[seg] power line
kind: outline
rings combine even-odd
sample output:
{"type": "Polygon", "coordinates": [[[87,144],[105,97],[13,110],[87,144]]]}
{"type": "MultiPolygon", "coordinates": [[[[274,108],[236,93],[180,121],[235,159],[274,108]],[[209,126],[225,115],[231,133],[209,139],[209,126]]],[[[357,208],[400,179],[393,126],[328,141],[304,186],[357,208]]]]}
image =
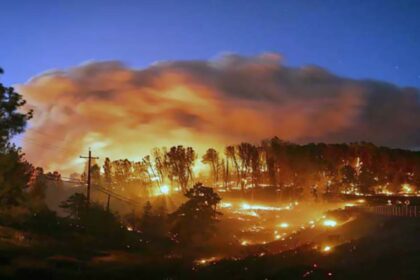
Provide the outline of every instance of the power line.
{"type": "Polygon", "coordinates": [[[117,193],[110,190],[96,185],[96,186],[94,185],[93,187],[98,190],[109,195],[114,198],[116,198],[122,200],[123,200],[128,203],[134,204],[140,206],[140,204],[133,199],[129,198],[117,193]]]}
{"type": "MultiPolygon", "coordinates": [[[[126,203],[136,206],[141,206],[141,204],[130,198],[126,197],[122,195],[112,191],[96,185],[92,185],[92,187],[98,191],[106,194],[113,198],[126,203]]],[[[76,181],[60,180],[63,182],[72,184],[76,184],[80,186],[82,186],[82,184],[85,184],[81,181],[76,181]]],[[[46,176],[48,180],[55,181],[57,180],[52,178],[53,177],[46,176]]]]}

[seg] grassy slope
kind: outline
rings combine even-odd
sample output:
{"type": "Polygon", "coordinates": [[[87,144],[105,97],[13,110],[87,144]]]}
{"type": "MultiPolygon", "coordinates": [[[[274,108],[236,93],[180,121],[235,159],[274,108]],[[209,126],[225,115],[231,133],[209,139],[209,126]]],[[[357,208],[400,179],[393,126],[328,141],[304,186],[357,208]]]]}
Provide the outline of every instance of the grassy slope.
{"type": "Polygon", "coordinates": [[[212,279],[219,277],[230,279],[295,279],[299,278],[314,279],[367,279],[420,279],[420,219],[410,219],[384,218],[364,215],[355,220],[344,225],[335,231],[333,241],[331,241],[331,235],[314,234],[315,243],[310,243],[301,247],[278,254],[259,257],[251,257],[238,261],[226,260],[200,270],[199,279],[212,279]],[[329,243],[340,243],[328,254],[322,252],[319,248],[315,249],[316,244],[329,243]],[[339,237],[337,242],[335,236],[339,237]]]}

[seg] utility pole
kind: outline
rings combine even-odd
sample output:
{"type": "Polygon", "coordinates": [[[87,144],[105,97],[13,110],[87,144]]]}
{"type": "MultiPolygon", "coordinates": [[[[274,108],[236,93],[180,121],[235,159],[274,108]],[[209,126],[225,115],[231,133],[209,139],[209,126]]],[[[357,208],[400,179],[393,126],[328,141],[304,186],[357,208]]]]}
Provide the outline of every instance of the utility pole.
{"type": "Polygon", "coordinates": [[[229,173],[229,162],[227,156],[226,159],[226,168],[225,173],[226,171],[225,182],[225,188],[226,190],[229,189],[229,182],[230,178],[229,173]]]}
{"type": "Polygon", "coordinates": [[[106,210],[109,214],[110,208],[110,194],[107,195],[107,201],[106,210]]]}
{"type": "Polygon", "coordinates": [[[80,156],[80,158],[88,159],[88,170],[87,187],[87,207],[88,209],[90,205],[90,201],[91,183],[91,163],[92,159],[99,159],[99,157],[92,157],[91,151],[90,147],[89,149],[88,156],[80,156]]]}

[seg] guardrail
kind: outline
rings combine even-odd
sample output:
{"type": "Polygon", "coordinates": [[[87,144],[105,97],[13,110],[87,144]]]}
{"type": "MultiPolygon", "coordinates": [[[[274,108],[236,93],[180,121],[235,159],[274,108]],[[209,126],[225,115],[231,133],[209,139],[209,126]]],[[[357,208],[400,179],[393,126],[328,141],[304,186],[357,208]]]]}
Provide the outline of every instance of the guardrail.
{"type": "Polygon", "coordinates": [[[366,212],[375,214],[380,215],[389,216],[410,217],[415,217],[420,218],[420,206],[398,206],[388,205],[386,206],[372,206],[360,207],[360,209],[366,212]]]}

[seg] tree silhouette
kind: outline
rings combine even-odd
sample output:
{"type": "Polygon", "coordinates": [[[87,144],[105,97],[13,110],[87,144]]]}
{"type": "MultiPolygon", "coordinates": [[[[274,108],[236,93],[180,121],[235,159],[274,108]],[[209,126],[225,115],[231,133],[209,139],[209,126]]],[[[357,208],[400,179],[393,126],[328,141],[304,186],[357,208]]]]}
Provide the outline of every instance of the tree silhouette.
{"type": "Polygon", "coordinates": [[[214,182],[218,182],[219,178],[218,179],[219,169],[219,156],[218,152],[214,149],[213,148],[209,148],[203,156],[202,158],[202,162],[209,165],[211,170],[211,173],[213,177],[214,182]]]}
{"type": "MultiPolygon", "coordinates": [[[[0,151],[4,151],[4,150],[8,145],[11,138],[15,135],[23,132],[25,128],[27,121],[32,118],[32,110],[26,113],[22,113],[19,109],[24,106],[26,102],[19,93],[15,92],[14,87],[7,87],[0,83],[0,151]]],[[[1,69],[0,74],[4,71],[0,68],[1,69]]]]}
{"type": "Polygon", "coordinates": [[[96,186],[102,185],[100,172],[100,168],[98,164],[94,164],[91,168],[91,177],[92,183],[95,187],[96,186]]]}
{"type": "Polygon", "coordinates": [[[152,206],[150,202],[151,201],[147,201],[143,209],[143,216],[142,214],[140,226],[143,232],[147,232],[150,228],[152,223],[152,206]]]}
{"type": "Polygon", "coordinates": [[[253,145],[249,143],[244,142],[240,144],[237,147],[238,156],[240,160],[240,168],[241,186],[241,190],[244,191],[245,183],[247,179],[248,173],[251,167],[252,158],[253,150],[253,145]]]}
{"type": "Polygon", "coordinates": [[[170,148],[170,150],[166,152],[165,157],[165,164],[169,172],[169,176],[172,178],[177,178],[179,184],[183,193],[187,193],[187,188],[189,181],[193,179],[192,169],[196,158],[196,155],[194,149],[190,147],[185,148],[181,146],[175,146],[170,148]]]}
{"type": "Polygon", "coordinates": [[[144,205],[143,213],[140,219],[140,228],[145,238],[149,240],[156,240],[164,238],[167,236],[166,227],[166,216],[165,209],[162,207],[159,208],[157,212],[152,210],[152,206],[149,201],[144,205]]]}
{"type": "Polygon", "coordinates": [[[236,177],[236,185],[238,185],[240,181],[240,170],[236,154],[236,151],[235,146],[227,146],[225,149],[225,153],[227,160],[227,165],[229,165],[229,161],[232,162],[234,167],[235,167],[236,177]]]}
{"type": "MultiPolygon", "coordinates": [[[[32,165],[25,161],[20,150],[9,143],[12,137],[24,131],[27,122],[32,116],[32,111],[22,114],[21,109],[26,103],[22,96],[11,87],[7,87],[0,83],[0,207],[6,207],[19,204],[23,202],[25,197],[24,189],[28,187],[34,169],[32,165]]],[[[0,75],[4,70],[0,68],[0,75]]]]}
{"type": "Polygon", "coordinates": [[[172,220],[173,224],[171,232],[173,234],[173,238],[178,242],[186,246],[200,246],[200,244],[204,244],[215,232],[215,225],[217,221],[217,217],[220,213],[216,209],[217,205],[221,199],[218,194],[214,192],[212,188],[204,186],[200,183],[197,183],[184,194],[189,199],[179,207],[174,213],[170,214],[170,219],[172,220]]]}
{"type": "Polygon", "coordinates": [[[154,167],[158,176],[160,185],[164,184],[165,178],[168,174],[167,165],[166,167],[165,160],[166,148],[161,148],[163,149],[158,148],[154,148],[152,151],[153,160],[154,164],[154,167]]]}
{"type": "Polygon", "coordinates": [[[28,184],[29,188],[29,192],[28,192],[31,197],[31,199],[36,201],[42,204],[44,203],[45,196],[45,192],[47,187],[48,181],[51,182],[49,177],[44,172],[43,168],[39,167],[33,169],[32,173],[31,178],[28,184]]]}
{"type": "Polygon", "coordinates": [[[104,174],[104,182],[106,187],[109,188],[111,187],[112,183],[112,165],[110,159],[107,157],[104,162],[103,166],[104,174]]]}
{"type": "Polygon", "coordinates": [[[23,159],[23,155],[21,154],[19,150],[11,149],[4,153],[0,153],[0,207],[4,207],[15,206],[19,205],[25,202],[26,198],[25,190],[29,187],[29,183],[31,179],[33,170],[33,166],[23,159]]]}
{"type": "Polygon", "coordinates": [[[86,211],[86,205],[87,199],[85,195],[81,193],[74,193],[74,194],[60,204],[60,208],[62,208],[68,213],[68,217],[79,220],[81,219],[83,215],[86,211]]]}

